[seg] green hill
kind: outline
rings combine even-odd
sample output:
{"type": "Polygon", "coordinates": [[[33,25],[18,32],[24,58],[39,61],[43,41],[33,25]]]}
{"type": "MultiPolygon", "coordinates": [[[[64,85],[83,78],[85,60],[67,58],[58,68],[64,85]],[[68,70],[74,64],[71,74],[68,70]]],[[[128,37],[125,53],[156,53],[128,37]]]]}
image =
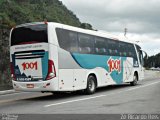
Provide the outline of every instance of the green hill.
{"type": "Polygon", "coordinates": [[[160,53],[157,54],[149,57],[148,58],[147,60],[145,56],[144,62],[144,66],[147,68],[155,67],[155,68],[159,67],[160,69],[160,53]]]}
{"type": "Polygon", "coordinates": [[[10,30],[13,26],[25,23],[33,22],[37,22],[46,21],[46,19],[49,23],[50,21],[55,22],[66,24],[78,27],[80,27],[88,29],[92,29],[92,27],[90,24],[86,23],[81,23],[80,21],[72,11],[68,10],[66,6],[62,5],[64,4],[58,0],[0,0],[0,89],[4,86],[5,86],[11,83],[10,80],[9,60],[9,44],[8,46],[9,40],[9,34],[10,30]]]}
{"type": "Polygon", "coordinates": [[[56,0],[1,0],[0,3],[0,17],[2,20],[3,24],[10,26],[8,27],[13,26],[17,24],[20,24],[28,22],[34,22],[47,20],[48,21],[57,22],[67,24],[74,26],[80,27],[81,25],[81,23],[74,13],[66,8],[60,1],[56,0]]]}

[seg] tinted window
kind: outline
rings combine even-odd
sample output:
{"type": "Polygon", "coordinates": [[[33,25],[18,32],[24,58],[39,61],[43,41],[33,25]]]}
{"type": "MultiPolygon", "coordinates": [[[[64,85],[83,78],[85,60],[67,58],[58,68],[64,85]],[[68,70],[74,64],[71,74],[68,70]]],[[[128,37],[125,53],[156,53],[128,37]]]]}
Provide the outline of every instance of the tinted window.
{"type": "Polygon", "coordinates": [[[94,52],[94,37],[90,35],[79,33],[78,34],[79,47],[79,51],[80,53],[89,54],[93,54],[94,52]]]}
{"type": "Polygon", "coordinates": [[[118,48],[119,43],[118,45],[119,42],[114,40],[108,39],[108,45],[109,55],[114,56],[119,56],[119,52],[118,50],[119,46],[118,48]]]}
{"type": "Polygon", "coordinates": [[[56,29],[58,40],[60,47],[68,51],[73,52],[78,52],[78,51],[77,47],[78,49],[77,33],[72,31],[61,29],[58,28],[56,29]]]}
{"type": "Polygon", "coordinates": [[[78,52],[78,42],[77,37],[78,37],[76,32],[71,32],[70,30],[69,34],[70,42],[70,51],[73,52],[78,52]]]}
{"type": "Polygon", "coordinates": [[[95,38],[95,47],[94,45],[95,49],[95,54],[106,55],[108,52],[107,46],[107,42],[104,38],[96,37],[95,38]]]}
{"type": "Polygon", "coordinates": [[[143,59],[143,55],[141,49],[141,47],[137,45],[136,44],[136,48],[137,50],[140,63],[142,66],[143,59]]]}
{"type": "Polygon", "coordinates": [[[127,47],[127,43],[120,41],[119,42],[119,55],[123,57],[127,57],[128,54],[127,49],[128,51],[127,47]]]}
{"type": "Polygon", "coordinates": [[[21,44],[33,43],[36,42],[34,43],[39,42],[48,42],[47,29],[47,25],[45,24],[41,24],[37,25],[32,25],[21,27],[20,27],[13,29],[11,37],[11,46],[21,44]]]}
{"type": "Polygon", "coordinates": [[[125,57],[132,57],[133,59],[134,66],[138,66],[138,61],[135,49],[133,44],[120,41],[119,44],[119,50],[120,56],[125,57]]]}
{"type": "Polygon", "coordinates": [[[58,39],[58,40],[60,47],[68,51],[73,52],[78,52],[84,54],[90,54],[105,55],[116,56],[129,57],[133,57],[134,59],[134,63],[138,62],[137,61],[137,57],[135,49],[133,44],[124,42],[101,37],[95,36],[90,35],[76,32],[68,30],[57,28],[56,31],[58,39]]]}
{"type": "Polygon", "coordinates": [[[133,44],[128,44],[128,48],[127,46],[128,52],[128,56],[130,57],[134,57],[132,58],[137,59],[136,52],[133,44]]]}

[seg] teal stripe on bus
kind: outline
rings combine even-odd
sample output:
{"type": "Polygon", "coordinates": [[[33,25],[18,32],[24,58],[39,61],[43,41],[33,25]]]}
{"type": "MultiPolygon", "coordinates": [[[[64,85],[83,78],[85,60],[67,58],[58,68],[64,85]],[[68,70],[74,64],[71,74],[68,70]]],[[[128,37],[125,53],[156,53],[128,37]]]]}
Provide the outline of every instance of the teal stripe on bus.
{"type": "Polygon", "coordinates": [[[72,55],[72,56],[77,63],[77,64],[81,65],[79,66],[85,69],[93,69],[99,67],[103,68],[107,71],[105,72],[108,72],[112,78],[117,84],[121,84],[123,81],[123,62],[127,59],[126,57],[110,56],[102,55],[86,54],[75,53],[71,53],[72,55]],[[120,64],[120,72],[115,70],[114,69],[111,73],[110,71],[110,67],[109,69],[108,61],[111,59],[115,60],[119,60],[121,61],[120,64]]]}

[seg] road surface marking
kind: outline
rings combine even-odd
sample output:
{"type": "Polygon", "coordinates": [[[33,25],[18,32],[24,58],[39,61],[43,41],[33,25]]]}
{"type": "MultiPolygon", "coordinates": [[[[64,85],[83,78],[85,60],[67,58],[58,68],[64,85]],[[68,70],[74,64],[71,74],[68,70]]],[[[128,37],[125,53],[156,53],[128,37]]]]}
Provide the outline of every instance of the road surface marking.
{"type": "Polygon", "coordinates": [[[133,90],[146,87],[149,86],[159,83],[160,83],[160,81],[156,82],[155,82],[141,86],[136,87],[125,90],[124,90],[117,92],[104,95],[101,95],[90,97],[79,99],[72,100],[68,101],[60,102],[52,104],[45,105],[44,107],[48,107],[60,105],[69,103],[82,101],[87,100],[98,98],[102,97],[106,97],[106,96],[118,94],[124,92],[133,90]]]}
{"type": "Polygon", "coordinates": [[[98,95],[100,96],[96,96],[85,98],[79,99],[68,101],[58,103],[47,105],[43,106],[45,107],[48,107],[57,105],[69,103],[78,101],[82,101],[91,99],[107,96],[105,95],[98,95]]]}
{"type": "Polygon", "coordinates": [[[142,86],[138,86],[131,88],[126,91],[128,91],[136,89],[145,87],[150,86],[155,84],[160,83],[160,81],[156,81],[158,82],[149,83],[151,84],[146,84],[142,86]]]}

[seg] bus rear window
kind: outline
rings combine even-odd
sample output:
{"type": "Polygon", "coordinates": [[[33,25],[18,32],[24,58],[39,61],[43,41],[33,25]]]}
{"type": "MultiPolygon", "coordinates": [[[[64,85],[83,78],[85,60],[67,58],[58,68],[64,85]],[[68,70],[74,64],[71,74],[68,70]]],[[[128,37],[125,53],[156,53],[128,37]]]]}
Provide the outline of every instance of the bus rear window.
{"type": "Polygon", "coordinates": [[[48,42],[47,29],[47,25],[45,24],[37,24],[39,25],[34,25],[24,26],[13,29],[11,36],[11,46],[16,45],[25,44],[38,43],[43,42],[47,43],[48,42]]]}

